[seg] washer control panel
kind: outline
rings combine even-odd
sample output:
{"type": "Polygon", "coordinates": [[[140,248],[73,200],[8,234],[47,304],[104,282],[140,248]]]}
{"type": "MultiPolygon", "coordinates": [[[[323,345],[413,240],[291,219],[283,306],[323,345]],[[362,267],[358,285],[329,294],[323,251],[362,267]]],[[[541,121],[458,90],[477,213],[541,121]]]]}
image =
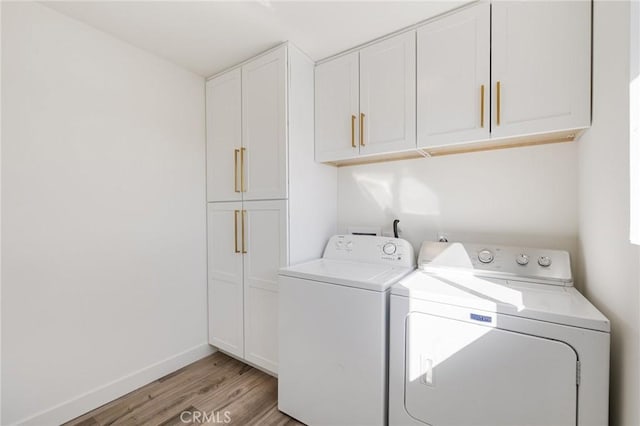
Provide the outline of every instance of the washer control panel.
{"type": "Polygon", "coordinates": [[[325,249],[323,258],[355,261],[396,265],[400,267],[415,267],[416,263],[415,256],[415,252],[412,245],[407,240],[386,237],[354,235],[334,235],[329,241],[325,249]]]}
{"type": "Polygon", "coordinates": [[[486,244],[424,242],[420,251],[418,266],[425,271],[438,272],[453,269],[467,271],[479,276],[498,278],[506,278],[517,281],[568,286],[573,286],[569,252],[557,250],[490,245],[486,244]]]}

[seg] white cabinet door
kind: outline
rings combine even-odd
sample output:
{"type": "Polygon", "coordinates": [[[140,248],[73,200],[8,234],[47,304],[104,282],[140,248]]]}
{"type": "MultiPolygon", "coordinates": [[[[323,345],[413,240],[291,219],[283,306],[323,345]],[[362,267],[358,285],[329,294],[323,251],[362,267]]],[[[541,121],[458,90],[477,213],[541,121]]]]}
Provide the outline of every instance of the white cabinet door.
{"type": "Polygon", "coordinates": [[[417,148],[440,146],[471,141],[488,140],[490,128],[489,106],[490,62],[490,3],[481,3],[427,24],[417,30],[417,148]]]}
{"type": "Polygon", "coordinates": [[[207,219],[208,233],[208,299],[209,343],[221,349],[240,357],[244,357],[243,312],[243,265],[241,233],[241,217],[242,205],[239,201],[229,203],[209,203],[207,219]]]}
{"type": "Polygon", "coordinates": [[[492,138],[585,127],[590,126],[590,53],[591,1],[537,1],[533,2],[502,1],[492,3],[492,138]]]}
{"type": "Polygon", "coordinates": [[[407,150],[416,147],[415,127],[416,113],[416,70],[415,31],[410,31],[367,47],[360,51],[360,112],[359,123],[365,130],[359,136],[360,155],[407,150]]]}
{"type": "Polygon", "coordinates": [[[359,55],[357,51],[319,65],[315,69],[315,160],[319,162],[342,160],[357,157],[359,152],[359,55]]]}
{"type": "Polygon", "coordinates": [[[278,353],[278,341],[277,337],[278,287],[277,280],[279,268],[287,265],[287,201],[244,202],[245,213],[244,217],[246,254],[244,254],[245,304],[245,359],[274,373],[277,373],[278,353]]]}
{"type": "Polygon", "coordinates": [[[240,70],[234,70],[206,82],[207,168],[207,201],[233,201],[240,200],[242,195],[240,191],[238,170],[239,164],[239,151],[241,147],[241,75],[240,70]]]}
{"type": "Polygon", "coordinates": [[[244,200],[277,199],[287,198],[287,156],[286,77],[286,48],[282,47],[255,60],[242,67],[242,130],[244,166],[244,200]]]}

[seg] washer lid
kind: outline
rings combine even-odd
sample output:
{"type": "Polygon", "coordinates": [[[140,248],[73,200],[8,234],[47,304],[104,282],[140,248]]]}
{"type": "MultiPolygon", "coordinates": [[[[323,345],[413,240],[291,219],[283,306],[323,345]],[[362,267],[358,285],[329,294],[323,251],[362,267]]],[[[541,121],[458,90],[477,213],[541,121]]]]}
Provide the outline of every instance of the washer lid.
{"type": "Polygon", "coordinates": [[[329,259],[320,259],[286,268],[280,269],[279,275],[358,288],[381,292],[386,290],[403,277],[412,272],[415,268],[400,267],[378,264],[329,259]]]}
{"type": "Polygon", "coordinates": [[[434,274],[421,271],[416,271],[392,287],[392,294],[446,304],[517,316],[606,332],[610,332],[610,324],[607,318],[601,313],[582,295],[575,288],[549,285],[544,285],[505,280],[485,278],[451,271],[434,274]]]}

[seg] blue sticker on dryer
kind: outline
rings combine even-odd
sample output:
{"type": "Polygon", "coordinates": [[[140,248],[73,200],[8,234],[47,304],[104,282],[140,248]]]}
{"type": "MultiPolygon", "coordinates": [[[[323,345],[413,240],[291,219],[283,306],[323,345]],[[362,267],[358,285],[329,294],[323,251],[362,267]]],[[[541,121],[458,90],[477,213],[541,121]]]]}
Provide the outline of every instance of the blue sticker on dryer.
{"type": "Polygon", "coordinates": [[[471,313],[469,318],[476,321],[492,323],[492,317],[471,313]]]}

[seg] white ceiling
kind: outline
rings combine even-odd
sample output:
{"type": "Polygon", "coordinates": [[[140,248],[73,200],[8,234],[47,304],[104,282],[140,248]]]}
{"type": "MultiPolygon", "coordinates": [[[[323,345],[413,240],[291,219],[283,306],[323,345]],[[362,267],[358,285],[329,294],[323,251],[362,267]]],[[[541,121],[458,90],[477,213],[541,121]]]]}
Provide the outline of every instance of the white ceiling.
{"type": "Polygon", "coordinates": [[[418,1],[258,1],[48,1],[44,4],[66,15],[75,18],[138,47],[154,53],[203,76],[209,76],[251,57],[283,41],[290,40],[316,61],[444,12],[467,2],[458,0],[418,1]]]}

